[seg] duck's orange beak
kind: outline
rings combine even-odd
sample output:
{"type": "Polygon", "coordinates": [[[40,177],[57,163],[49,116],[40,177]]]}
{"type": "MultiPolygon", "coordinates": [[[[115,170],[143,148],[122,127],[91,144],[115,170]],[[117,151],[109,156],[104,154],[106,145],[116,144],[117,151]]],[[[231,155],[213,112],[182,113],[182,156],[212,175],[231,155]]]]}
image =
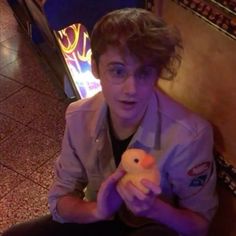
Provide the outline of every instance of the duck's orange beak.
{"type": "Polygon", "coordinates": [[[141,163],[140,163],[143,168],[147,169],[151,168],[154,164],[155,162],[154,158],[150,155],[146,154],[148,155],[144,155],[146,156],[142,159],[141,163]]]}

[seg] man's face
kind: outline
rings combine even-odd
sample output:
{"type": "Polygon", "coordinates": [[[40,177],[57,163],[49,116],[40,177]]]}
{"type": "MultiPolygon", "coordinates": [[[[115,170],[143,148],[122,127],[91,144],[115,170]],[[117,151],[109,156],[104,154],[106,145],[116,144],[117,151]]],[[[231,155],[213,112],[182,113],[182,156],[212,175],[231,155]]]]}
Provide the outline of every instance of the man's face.
{"type": "Polygon", "coordinates": [[[133,56],[128,53],[124,55],[120,53],[118,49],[109,47],[104,54],[100,57],[99,64],[97,67],[93,63],[93,72],[95,67],[95,71],[96,77],[100,78],[103,93],[110,110],[112,120],[116,119],[130,123],[138,123],[143,116],[150,98],[155,88],[155,83],[157,79],[157,72],[155,68],[149,64],[141,63],[133,56]]]}

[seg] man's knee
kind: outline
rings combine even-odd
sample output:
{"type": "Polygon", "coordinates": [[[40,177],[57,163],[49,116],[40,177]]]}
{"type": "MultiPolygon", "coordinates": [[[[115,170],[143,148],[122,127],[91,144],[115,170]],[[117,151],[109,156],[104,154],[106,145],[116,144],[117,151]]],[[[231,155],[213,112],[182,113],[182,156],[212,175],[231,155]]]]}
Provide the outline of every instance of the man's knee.
{"type": "Polygon", "coordinates": [[[21,223],[19,223],[10,227],[10,228],[3,232],[2,236],[42,236],[46,236],[47,234],[48,229],[52,228],[52,218],[50,215],[46,215],[32,220],[21,223]]]}

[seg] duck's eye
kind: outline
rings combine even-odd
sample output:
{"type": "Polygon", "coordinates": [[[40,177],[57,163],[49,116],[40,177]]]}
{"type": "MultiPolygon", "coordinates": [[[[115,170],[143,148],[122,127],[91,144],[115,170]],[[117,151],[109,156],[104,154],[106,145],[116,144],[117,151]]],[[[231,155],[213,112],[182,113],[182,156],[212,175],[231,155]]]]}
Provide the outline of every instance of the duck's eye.
{"type": "Polygon", "coordinates": [[[139,161],[138,157],[137,159],[136,157],[134,160],[135,163],[138,163],[139,161]]]}

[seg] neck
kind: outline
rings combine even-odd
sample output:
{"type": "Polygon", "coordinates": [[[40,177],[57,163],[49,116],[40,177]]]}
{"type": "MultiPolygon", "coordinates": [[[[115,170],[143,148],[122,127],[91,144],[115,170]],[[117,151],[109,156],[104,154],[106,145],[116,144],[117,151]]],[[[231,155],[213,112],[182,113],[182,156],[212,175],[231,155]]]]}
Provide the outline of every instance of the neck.
{"type": "Polygon", "coordinates": [[[135,123],[128,120],[120,120],[115,118],[111,116],[110,117],[110,125],[112,129],[114,134],[118,139],[123,140],[129,137],[135,133],[137,129],[140,122],[140,121],[135,123]]]}

